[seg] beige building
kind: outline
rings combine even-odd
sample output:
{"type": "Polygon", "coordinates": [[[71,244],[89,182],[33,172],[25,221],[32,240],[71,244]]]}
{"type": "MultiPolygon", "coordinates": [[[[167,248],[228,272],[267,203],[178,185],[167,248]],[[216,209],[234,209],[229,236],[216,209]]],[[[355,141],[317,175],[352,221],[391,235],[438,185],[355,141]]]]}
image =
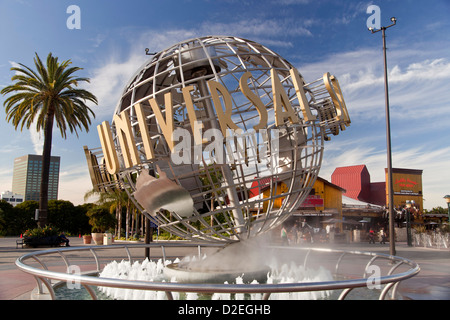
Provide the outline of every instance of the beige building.
{"type": "MultiPolygon", "coordinates": [[[[12,192],[18,194],[23,195],[24,201],[31,200],[39,201],[42,170],[42,155],[24,155],[26,156],[19,157],[14,160],[13,178],[12,187],[12,192]]],[[[48,196],[48,200],[57,200],[58,198],[59,177],[60,163],[60,156],[52,156],[50,164],[48,196]]]]}

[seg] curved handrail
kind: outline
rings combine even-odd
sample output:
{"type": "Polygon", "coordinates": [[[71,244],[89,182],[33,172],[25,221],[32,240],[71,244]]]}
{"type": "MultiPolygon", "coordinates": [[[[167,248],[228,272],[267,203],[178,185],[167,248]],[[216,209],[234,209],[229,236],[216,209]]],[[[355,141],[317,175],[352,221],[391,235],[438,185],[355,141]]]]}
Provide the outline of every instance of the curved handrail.
{"type": "MultiPolygon", "coordinates": [[[[202,247],[218,247],[222,245],[212,244],[204,244],[172,243],[154,244],[119,244],[97,247],[93,246],[85,247],[76,247],[53,249],[29,253],[17,259],[15,263],[19,269],[34,276],[47,284],[48,279],[80,283],[87,288],[93,299],[96,299],[95,294],[88,286],[98,286],[131,289],[161,291],[165,291],[169,300],[172,296],[171,292],[223,293],[264,293],[264,299],[268,299],[271,293],[315,291],[345,289],[339,298],[343,300],[352,289],[360,287],[366,287],[368,279],[364,278],[365,270],[363,278],[315,282],[271,284],[229,284],[153,282],[94,277],[82,274],[75,274],[51,271],[43,264],[44,270],[27,265],[25,261],[31,258],[40,261],[36,257],[56,253],[62,256],[67,266],[67,260],[63,253],[77,251],[91,251],[96,262],[96,270],[91,272],[100,272],[100,266],[96,251],[98,249],[103,250],[124,248],[130,262],[132,258],[129,248],[161,247],[165,257],[165,247],[190,247],[197,246],[200,254],[202,247]]],[[[343,257],[350,255],[360,255],[372,257],[369,263],[378,258],[389,260],[397,264],[389,271],[388,275],[382,276],[378,279],[380,285],[387,284],[380,295],[380,299],[385,297],[390,288],[402,281],[410,278],[421,272],[418,264],[405,258],[379,253],[330,249],[326,248],[313,248],[269,246],[268,248],[280,250],[308,250],[304,263],[306,267],[306,259],[311,252],[334,253],[341,253],[336,266],[336,270],[343,257]],[[402,264],[407,264],[411,268],[403,273],[392,274],[394,270],[402,264]]]]}

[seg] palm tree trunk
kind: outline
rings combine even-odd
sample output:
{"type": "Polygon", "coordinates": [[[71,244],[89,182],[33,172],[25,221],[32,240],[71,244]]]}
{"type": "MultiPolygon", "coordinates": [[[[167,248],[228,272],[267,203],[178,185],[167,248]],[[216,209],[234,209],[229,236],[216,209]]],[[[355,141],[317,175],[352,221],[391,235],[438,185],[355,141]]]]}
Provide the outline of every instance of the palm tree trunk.
{"type": "Polygon", "coordinates": [[[118,225],[118,237],[121,237],[121,233],[122,219],[122,206],[120,202],[119,203],[118,220],[117,219],[118,225]]]}
{"type": "Polygon", "coordinates": [[[119,229],[118,224],[118,215],[119,215],[118,211],[119,213],[118,209],[118,205],[116,205],[115,210],[115,215],[117,223],[116,222],[115,228],[115,232],[116,238],[119,238],[120,236],[118,230],[119,230],[118,227],[119,229]]]}
{"type": "Polygon", "coordinates": [[[135,227],[135,213],[134,208],[131,213],[131,232],[132,234],[136,234],[134,227],[135,227]]]}
{"type": "MultiPolygon", "coordinates": [[[[44,141],[42,159],[42,170],[40,190],[39,213],[38,222],[38,226],[42,228],[43,227],[48,224],[48,191],[49,173],[51,158],[52,134],[53,126],[54,114],[51,110],[47,114],[46,122],[44,132],[44,141]]],[[[50,105],[49,110],[53,109],[50,105]]]]}
{"type": "Polygon", "coordinates": [[[130,212],[130,200],[128,200],[126,206],[126,225],[125,223],[126,227],[126,239],[128,240],[130,228],[129,229],[130,212]]]}

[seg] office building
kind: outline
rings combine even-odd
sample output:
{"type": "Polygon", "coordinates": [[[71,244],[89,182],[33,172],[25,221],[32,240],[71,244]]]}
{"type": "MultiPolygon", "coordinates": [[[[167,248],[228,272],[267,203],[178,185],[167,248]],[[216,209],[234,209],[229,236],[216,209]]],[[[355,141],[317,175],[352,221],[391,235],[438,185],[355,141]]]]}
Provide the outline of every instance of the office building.
{"type": "MultiPolygon", "coordinates": [[[[31,200],[39,201],[42,170],[42,155],[25,155],[14,160],[14,168],[13,175],[12,192],[19,194],[24,196],[24,201],[31,200]]],[[[49,175],[48,194],[48,200],[57,200],[58,198],[59,175],[60,165],[60,156],[52,156],[51,158],[49,175]]]]}
{"type": "Polygon", "coordinates": [[[14,206],[15,206],[18,204],[23,202],[23,196],[19,194],[14,193],[10,191],[5,191],[1,193],[0,198],[0,199],[5,201],[9,203],[14,206]]]}

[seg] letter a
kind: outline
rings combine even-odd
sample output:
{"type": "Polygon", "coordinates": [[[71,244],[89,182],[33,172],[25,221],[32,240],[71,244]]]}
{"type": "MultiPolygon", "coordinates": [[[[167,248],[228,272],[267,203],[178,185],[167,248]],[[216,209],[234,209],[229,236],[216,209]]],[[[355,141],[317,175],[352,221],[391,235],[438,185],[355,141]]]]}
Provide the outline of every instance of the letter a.
{"type": "Polygon", "coordinates": [[[79,6],[75,5],[71,5],[67,7],[66,13],[71,14],[73,14],[67,18],[66,24],[67,28],[71,30],[74,29],[81,29],[81,11],[79,6]]]}
{"type": "Polygon", "coordinates": [[[276,126],[284,125],[284,121],[287,117],[292,124],[300,122],[293,108],[285,91],[283,86],[280,81],[278,75],[274,69],[271,70],[273,100],[275,116],[275,122],[276,126]],[[283,111],[283,107],[287,111],[283,111]]]}

